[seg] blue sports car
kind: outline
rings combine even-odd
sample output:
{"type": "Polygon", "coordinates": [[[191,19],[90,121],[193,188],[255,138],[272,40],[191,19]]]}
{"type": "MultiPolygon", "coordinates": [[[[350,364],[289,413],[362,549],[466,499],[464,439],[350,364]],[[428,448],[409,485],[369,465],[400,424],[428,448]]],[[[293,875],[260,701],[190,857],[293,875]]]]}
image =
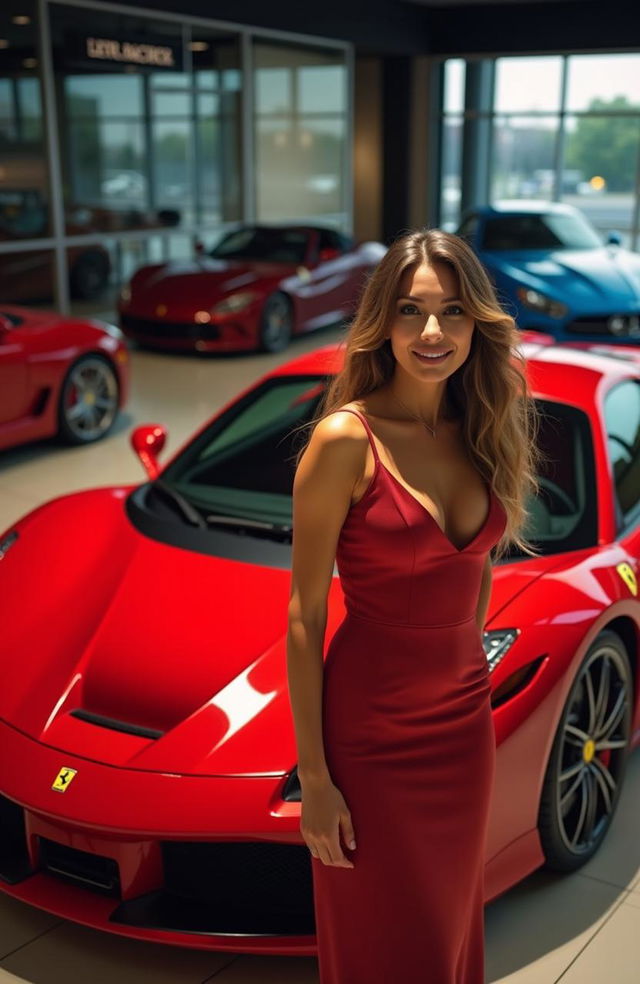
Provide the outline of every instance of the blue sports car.
{"type": "Polygon", "coordinates": [[[503,201],[466,211],[457,231],[476,251],[494,282],[501,300],[517,321],[519,328],[546,332],[561,341],[609,342],[618,339],[627,343],[640,340],[640,256],[621,247],[617,234],[612,233],[605,244],[580,210],[561,203],[537,201],[503,201]]]}

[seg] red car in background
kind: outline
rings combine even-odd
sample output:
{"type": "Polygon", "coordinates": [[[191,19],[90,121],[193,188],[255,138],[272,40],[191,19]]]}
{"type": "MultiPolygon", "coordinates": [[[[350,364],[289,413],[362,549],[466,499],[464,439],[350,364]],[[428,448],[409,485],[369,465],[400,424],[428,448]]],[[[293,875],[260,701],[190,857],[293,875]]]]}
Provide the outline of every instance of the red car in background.
{"type": "MultiPolygon", "coordinates": [[[[291,494],[296,448],[343,353],[334,345],[289,362],[270,373],[223,408],[162,469],[156,460],[166,435],[160,425],[137,428],[132,439],[149,477],[138,487],[104,488],[63,496],[30,513],[0,537],[0,678],[0,890],[58,915],[119,934],[194,947],[261,953],[314,954],[315,946],[310,856],[299,831],[301,799],[286,673],[286,642],[291,560],[291,494]]],[[[640,374],[638,354],[617,346],[614,357],[553,344],[542,335],[523,345],[532,389],[541,412],[540,444],[548,459],[530,514],[528,534],[542,553],[534,559],[515,550],[496,564],[484,635],[497,745],[496,776],[486,853],[486,899],[492,899],[542,864],[562,872],[577,869],[595,854],[606,835],[620,795],[629,750],[640,743],[640,603],[637,586],[640,546],[640,374]]],[[[339,579],[334,577],[329,593],[327,644],[345,613],[339,579]]]]}
{"type": "Polygon", "coordinates": [[[33,311],[20,307],[4,305],[0,309],[0,450],[19,444],[56,435],[69,444],[88,444],[102,438],[111,428],[127,397],[129,382],[129,354],[119,329],[107,323],[90,319],[70,318],[46,311],[33,311]]]}
{"type": "Polygon", "coordinates": [[[256,350],[275,352],[286,348],[291,337],[336,323],[352,315],[367,277],[387,250],[381,243],[370,242],[354,246],[347,237],[334,230],[308,226],[244,226],[228,233],[208,255],[203,252],[191,261],[142,266],[121,292],[119,304],[120,324],[125,334],[145,346],[206,352],[256,350]]]}

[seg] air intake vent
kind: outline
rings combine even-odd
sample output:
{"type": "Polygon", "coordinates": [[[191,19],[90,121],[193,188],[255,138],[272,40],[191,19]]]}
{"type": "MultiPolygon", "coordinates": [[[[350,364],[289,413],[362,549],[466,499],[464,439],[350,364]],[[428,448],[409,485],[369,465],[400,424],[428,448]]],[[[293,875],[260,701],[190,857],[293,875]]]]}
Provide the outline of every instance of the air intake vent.
{"type": "Polygon", "coordinates": [[[113,859],[72,848],[44,838],[39,838],[41,866],[49,873],[63,880],[92,891],[117,898],[121,897],[119,870],[117,863],[113,859]]]}
{"type": "Polygon", "coordinates": [[[307,848],[299,845],[268,842],[162,842],[165,888],[123,903],[110,915],[110,920],[126,925],[180,932],[214,935],[265,936],[314,935],[315,929],[310,855],[307,848]]]}
{"type": "Polygon", "coordinates": [[[0,879],[10,884],[15,884],[23,880],[33,873],[30,865],[26,842],[24,811],[20,805],[0,795],[0,879]]]}
{"type": "Polygon", "coordinates": [[[158,739],[165,733],[162,731],[135,724],[114,719],[79,708],[70,711],[71,716],[95,725],[112,730],[152,739],[158,739]]]}

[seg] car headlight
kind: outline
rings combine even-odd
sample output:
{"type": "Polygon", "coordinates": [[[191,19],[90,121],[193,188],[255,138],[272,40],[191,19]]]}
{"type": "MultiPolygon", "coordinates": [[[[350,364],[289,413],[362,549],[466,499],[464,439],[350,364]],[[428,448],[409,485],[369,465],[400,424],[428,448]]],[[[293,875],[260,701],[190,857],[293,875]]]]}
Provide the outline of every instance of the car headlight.
{"type": "Polygon", "coordinates": [[[558,319],[565,317],[569,309],[566,305],[540,292],[530,288],[519,287],[516,293],[521,303],[526,307],[542,313],[550,317],[558,319]]]}
{"type": "Polygon", "coordinates": [[[212,313],[217,314],[235,313],[246,308],[256,299],[257,295],[255,291],[245,291],[236,293],[228,296],[221,301],[212,308],[212,313]]]}
{"type": "Polygon", "coordinates": [[[126,304],[131,300],[132,293],[130,285],[127,284],[121,288],[119,295],[119,299],[121,303],[126,304]]]}
{"type": "Polygon", "coordinates": [[[508,629],[495,630],[483,632],[483,646],[487,659],[490,672],[493,672],[515,641],[520,633],[519,629],[512,628],[508,629]]]}

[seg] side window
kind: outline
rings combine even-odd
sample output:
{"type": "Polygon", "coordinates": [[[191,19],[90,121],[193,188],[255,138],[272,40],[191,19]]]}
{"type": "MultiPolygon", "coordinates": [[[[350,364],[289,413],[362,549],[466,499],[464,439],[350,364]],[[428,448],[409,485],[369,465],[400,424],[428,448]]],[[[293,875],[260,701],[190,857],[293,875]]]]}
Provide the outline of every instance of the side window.
{"type": "Polygon", "coordinates": [[[619,514],[618,519],[623,523],[633,517],[629,516],[640,502],[640,381],[626,380],[613,387],[605,397],[604,410],[608,449],[615,486],[615,491],[619,514]]]}
{"type": "Polygon", "coordinates": [[[538,494],[529,498],[527,505],[529,516],[526,533],[546,555],[592,546],[597,542],[597,508],[595,492],[596,484],[592,437],[589,419],[583,411],[566,404],[536,399],[540,425],[537,442],[543,456],[538,477],[540,487],[538,494]]]}

